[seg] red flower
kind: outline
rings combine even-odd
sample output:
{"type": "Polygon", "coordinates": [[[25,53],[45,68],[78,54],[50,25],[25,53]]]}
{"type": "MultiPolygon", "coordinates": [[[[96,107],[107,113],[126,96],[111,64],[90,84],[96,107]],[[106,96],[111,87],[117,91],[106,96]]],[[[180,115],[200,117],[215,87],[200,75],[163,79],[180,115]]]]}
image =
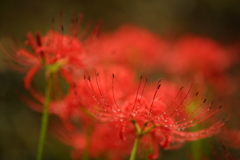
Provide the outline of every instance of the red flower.
{"type": "Polygon", "coordinates": [[[41,67],[45,66],[49,69],[55,70],[59,70],[63,76],[68,82],[72,82],[78,73],[90,66],[96,57],[92,57],[90,49],[90,45],[94,40],[98,34],[99,25],[97,25],[88,38],[85,37],[88,30],[88,26],[79,36],[78,33],[82,20],[82,14],[78,18],[73,17],[69,31],[69,35],[63,35],[63,31],[60,33],[51,29],[45,36],[41,36],[39,32],[34,35],[31,32],[27,33],[27,40],[25,44],[29,48],[23,48],[12,51],[12,49],[7,49],[7,47],[4,47],[5,50],[12,59],[12,63],[10,63],[11,66],[18,69],[21,67],[28,70],[24,80],[25,88],[29,89],[31,81],[34,76],[41,67]],[[75,77],[70,75],[71,71],[75,73],[75,77]],[[86,40],[81,41],[82,37],[86,40]]]}
{"type": "Polygon", "coordinates": [[[167,73],[173,75],[177,78],[180,76],[186,78],[186,79],[190,78],[194,78],[194,79],[200,87],[198,88],[206,88],[204,87],[207,83],[214,87],[215,90],[220,91],[220,93],[226,93],[230,90],[230,85],[229,80],[226,74],[227,69],[233,64],[234,60],[228,50],[219,44],[215,41],[209,38],[200,37],[192,36],[185,36],[180,38],[175,42],[169,46],[169,50],[159,58],[159,64],[162,65],[163,70],[167,73]]]}
{"type": "Polygon", "coordinates": [[[158,57],[160,53],[162,53],[166,50],[166,46],[165,42],[155,35],[147,30],[146,29],[131,25],[123,25],[115,31],[111,33],[103,33],[100,37],[96,48],[98,52],[104,55],[102,60],[106,63],[123,64],[135,68],[143,70],[153,69],[154,67],[159,66],[157,60],[158,62],[158,57]]]}
{"type": "MultiPolygon", "coordinates": [[[[160,81],[155,88],[151,87],[147,90],[146,80],[145,82],[142,78],[138,87],[134,85],[130,86],[131,83],[124,83],[124,81],[131,81],[126,77],[123,78],[113,75],[111,79],[102,81],[99,77],[100,73],[95,78],[91,77],[85,78],[85,84],[81,82],[76,91],[81,99],[81,103],[88,109],[95,114],[99,120],[118,126],[120,135],[123,140],[128,138],[128,136],[137,132],[149,136],[152,140],[152,145],[155,152],[149,158],[157,158],[158,152],[157,146],[167,149],[177,148],[183,144],[184,142],[197,140],[211,136],[217,133],[226,121],[220,120],[207,128],[192,132],[189,130],[194,126],[205,121],[214,115],[221,107],[212,110],[212,104],[207,105],[204,109],[203,105],[207,102],[205,100],[191,112],[188,114],[184,111],[192,104],[191,102],[196,98],[192,98],[187,104],[188,97],[190,92],[190,89],[184,93],[183,89],[178,90],[175,88],[163,85],[161,86],[160,81]],[[109,84],[109,81],[112,81],[110,86],[104,84],[109,84]],[[132,91],[136,88],[137,94],[132,91]],[[123,90],[127,85],[127,91],[123,90]],[[176,96],[172,96],[174,92],[176,96]],[[83,97],[82,95],[88,95],[83,97]]],[[[142,142],[148,143],[150,142],[143,139],[142,142]]],[[[196,97],[198,93],[194,96],[196,97]]]]}

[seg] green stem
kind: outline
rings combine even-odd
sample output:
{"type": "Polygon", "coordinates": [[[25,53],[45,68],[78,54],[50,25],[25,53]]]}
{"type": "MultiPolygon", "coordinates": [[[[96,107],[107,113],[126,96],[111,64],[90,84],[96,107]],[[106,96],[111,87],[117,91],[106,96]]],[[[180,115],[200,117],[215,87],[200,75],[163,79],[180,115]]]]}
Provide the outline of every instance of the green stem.
{"type": "Polygon", "coordinates": [[[41,125],[39,141],[38,145],[37,160],[42,160],[43,152],[45,141],[47,129],[48,123],[49,111],[49,107],[51,99],[52,80],[51,77],[52,74],[48,72],[46,74],[47,87],[46,85],[45,95],[44,110],[42,116],[42,121],[41,125]]]}
{"type": "Polygon", "coordinates": [[[198,160],[202,159],[201,156],[200,150],[201,144],[200,140],[196,141],[195,141],[191,143],[191,152],[194,159],[194,160],[198,160]]]}
{"type": "Polygon", "coordinates": [[[132,147],[131,155],[129,160],[135,160],[137,153],[138,145],[140,140],[142,136],[150,132],[154,127],[155,126],[150,126],[150,127],[146,129],[146,128],[148,124],[148,122],[145,123],[142,128],[138,125],[136,121],[133,118],[132,122],[134,126],[137,133],[137,136],[134,142],[133,149],[132,147]]]}
{"type": "Polygon", "coordinates": [[[134,143],[131,153],[130,159],[128,160],[135,160],[137,153],[138,145],[141,137],[142,136],[138,135],[135,140],[134,143]]]}

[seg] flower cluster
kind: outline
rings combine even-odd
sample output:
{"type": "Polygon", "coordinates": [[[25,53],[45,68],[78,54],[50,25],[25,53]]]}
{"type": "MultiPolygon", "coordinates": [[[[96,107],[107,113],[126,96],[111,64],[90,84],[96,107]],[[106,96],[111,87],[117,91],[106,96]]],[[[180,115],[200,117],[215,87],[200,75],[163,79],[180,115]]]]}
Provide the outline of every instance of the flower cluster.
{"type": "Polygon", "coordinates": [[[11,59],[8,63],[10,67],[14,68],[15,70],[22,71],[27,70],[24,82],[25,88],[28,89],[30,88],[32,79],[37,72],[43,67],[47,67],[49,70],[56,71],[60,70],[62,76],[69,82],[73,82],[76,77],[85,69],[90,67],[97,58],[96,54],[93,54],[90,49],[92,44],[98,35],[99,31],[99,26],[98,24],[87,38],[86,37],[89,27],[87,26],[81,34],[78,34],[82,22],[83,16],[81,15],[78,17],[74,16],[71,22],[71,25],[69,29],[69,35],[65,35],[60,32],[63,32],[63,28],[61,25],[61,30],[62,31],[58,32],[53,29],[47,32],[47,34],[43,36],[38,32],[35,35],[30,32],[27,33],[27,39],[25,43],[27,48],[14,49],[10,49],[6,47],[2,47],[11,58],[11,59]],[[84,37],[84,41],[82,40],[84,37]]]}
{"type": "Polygon", "coordinates": [[[168,149],[179,149],[185,142],[193,141],[209,137],[218,133],[229,118],[218,118],[222,106],[217,106],[205,98],[205,88],[210,86],[213,94],[228,88],[228,78],[225,72],[234,61],[225,48],[210,39],[190,36],[185,37],[175,42],[166,41],[147,31],[130,25],[125,25],[115,32],[110,34],[104,34],[95,41],[98,36],[98,24],[91,32],[88,26],[80,30],[82,23],[83,15],[78,17],[74,16],[71,22],[69,33],[65,36],[62,25],[60,32],[53,29],[45,35],[27,33],[26,48],[14,49],[4,46],[2,47],[11,58],[8,62],[9,66],[18,70],[27,70],[23,85],[29,91],[33,98],[31,99],[26,96],[21,96],[24,102],[31,108],[44,114],[46,125],[48,114],[57,116],[61,121],[60,123],[51,123],[50,131],[64,143],[72,147],[71,155],[73,159],[101,158],[119,160],[129,157],[133,160],[137,157],[142,158],[157,159],[159,155],[159,148],[168,149]],[[46,88],[44,95],[31,85],[32,80],[41,68],[45,71],[46,88]],[[154,75],[137,78],[139,73],[149,74],[154,73],[161,73],[167,77],[154,82],[154,75]],[[61,76],[69,88],[64,92],[60,83],[61,76]],[[183,79],[184,87],[179,88],[179,79],[183,79]],[[62,95],[58,96],[60,91],[62,95]]]}

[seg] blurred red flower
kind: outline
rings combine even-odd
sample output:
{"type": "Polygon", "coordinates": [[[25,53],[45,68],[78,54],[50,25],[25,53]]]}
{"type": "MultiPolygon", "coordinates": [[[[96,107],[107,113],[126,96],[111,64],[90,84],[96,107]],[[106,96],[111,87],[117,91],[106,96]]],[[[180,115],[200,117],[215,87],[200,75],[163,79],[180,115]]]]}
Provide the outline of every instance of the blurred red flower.
{"type": "Polygon", "coordinates": [[[223,94],[229,93],[231,89],[230,80],[227,75],[227,71],[235,61],[233,56],[228,50],[228,49],[222,46],[218,43],[210,38],[193,36],[189,35],[181,37],[175,42],[171,44],[169,42],[169,50],[159,58],[159,63],[162,67],[164,71],[168,74],[172,75],[174,77],[179,78],[179,76],[183,77],[185,80],[192,79],[201,87],[198,88],[205,88],[206,85],[210,85],[214,90],[223,94]]]}
{"type": "Polygon", "coordinates": [[[167,48],[166,47],[166,43],[159,37],[158,37],[146,29],[139,27],[127,24],[126,24],[119,27],[116,31],[109,33],[102,33],[98,41],[97,48],[97,52],[101,53],[103,62],[108,63],[123,64],[137,69],[141,69],[142,71],[147,70],[147,71],[153,69],[158,66],[158,58],[160,54],[163,54],[167,48]]]}
{"type": "Polygon", "coordinates": [[[63,27],[61,33],[54,30],[50,30],[46,35],[43,36],[42,37],[38,31],[34,36],[31,32],[27,33],[27,41],[25,42],[26,48],[14,49],[14,47],[10,45],[9,47],[4,46],[2,47],[12,60],[8,61],[9,66],[19,71],[27,70],[27,73],[25,77],[24,84],[26,89],[30,89],[30,84],[32,79],[39,69],[43,67],[46,67],[51,70],[60,70],[62,75],[68,82],[72,82],[75,77],[69,74],[78,74],[83,70],[91,65],[97,58],[91,55],[90,46],[95,39],[99,32],[98,30],[99,26],[98,24],[90,35],[86,38],[89,27],[87,26],[83,32],[79,36],[78,34],[82,21],[82,15],[80,15],[79,18],[73,17],[69,31],[69,35],[63,35],[63,27]],[[81,40],[84,38],[84,41],[81,40]]]}

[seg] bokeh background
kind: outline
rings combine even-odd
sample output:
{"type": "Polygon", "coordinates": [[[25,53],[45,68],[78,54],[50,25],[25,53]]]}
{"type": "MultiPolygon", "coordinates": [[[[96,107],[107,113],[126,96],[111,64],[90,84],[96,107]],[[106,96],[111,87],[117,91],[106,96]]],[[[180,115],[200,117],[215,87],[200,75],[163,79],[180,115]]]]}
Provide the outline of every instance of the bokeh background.
{"type": "MultiPolygon", "coordinates": [[[[240,40],[240,0],[139,0],[130,0],[126,1],[122,0],[64,0],[60,1],[56,0],[43,0],[39,1],[21,0],[0,0],[0,34],[1,40],[10,35],[18,44],[24,42],[26,33],[30,31],[34,32],[39,31],[43,34],[47,32],[51,27],[51,18],[55,18],[58,23],[59,11],[63,11],[63,22],[64,26],[68,26],[70,19],[74,13],[84,13],[85,21],[91,20],[94,22],[101,21],[101,32],[112,31],[121,25],[128,23],[143,27],[162,37],[173,39],[189,33],[201,36],[206,36],[212,38],[223,45],[231,44],[240,40]]],[[[0,160],[30,160],[35,159],[36,154],[41,114],[33,111],[24,105],[19,99],[19,95],[24,93],[22,81],[24,75],[16,73],[7,68],[4,62],[4,53],[0,50],[0,147],[0,160]]],[[[45,156],[45,160],[66,160],[70,159],[69,153],[70,148],[61,143],[50,135],[48,135],[45,156]]],[[[162,151],[162,159],[175,159],[180,157],[187,158],[184,149],[175,151],[162,151]]],[[[240,154],[235,150],[230,150],[235,157],[240,158],[240,154]]],[[[237,64],[233,72],[236,76],[240,72],[237,64]]]]}

